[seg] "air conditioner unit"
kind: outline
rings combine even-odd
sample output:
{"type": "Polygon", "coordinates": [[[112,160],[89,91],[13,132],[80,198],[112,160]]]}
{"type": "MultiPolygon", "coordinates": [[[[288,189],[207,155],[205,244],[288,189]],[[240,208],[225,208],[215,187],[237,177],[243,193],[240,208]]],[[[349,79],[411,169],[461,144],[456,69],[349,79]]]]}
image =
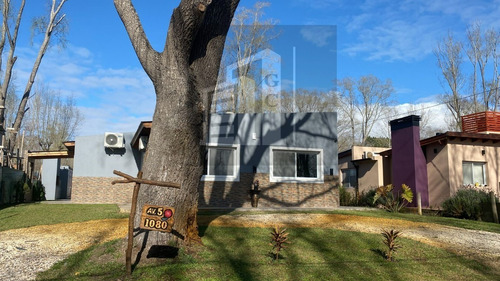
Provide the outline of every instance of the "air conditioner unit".
{"type": "Polygon", "coordinates": [[[371,159],[373,160],[375,158],[376,154],[375,152],[368,151],[364,151],[363,154],[363,159],[371,159]]]}
{"type": "Polygon", "coordinates": [[[141,136],[139,139],[139,149],[140,151],[144,151],[146,149],[148,141],[149,138],[146,136],[141,136]]]}
{"type": "Polygon", "coordinates": [[[104,147],[107,148],[124,148],[125,146],[123,135],[122,133],[112,133],[106,132],[105,134],[104,143],[104,147]]]}

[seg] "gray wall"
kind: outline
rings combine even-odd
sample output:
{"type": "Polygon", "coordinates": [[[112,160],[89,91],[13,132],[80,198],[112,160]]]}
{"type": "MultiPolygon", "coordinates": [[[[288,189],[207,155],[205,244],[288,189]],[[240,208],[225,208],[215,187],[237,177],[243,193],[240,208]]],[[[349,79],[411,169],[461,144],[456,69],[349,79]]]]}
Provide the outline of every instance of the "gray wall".
{"type": "Polygon", "coordinates": [[[256,114],[212,114],[210,124],[209,143],[230,144],[240,144],[240,173],[252,173],[254,165],[259,173],[269,173],[269,146],[278,146],[304,148],[318,148],[323,149],[324,164],[324,174],[330,174],[330,169],[333,169],[333,175],[338,175],[337,138],[337,113],[294,113],[280,114],[276,113],[256,114]]]}
{"type": "Polygon", "coordinates": [[[59,192],[59,184],[57,180],[59,176],[60,159],[44,159],[42,166],[42,183],[45,188],[45,193],[46,200],[54,200],[58,199],[59,192]]]}
{"type": "Polygon", "coordinates": [[[130,142],[134,135],[134,133],[124,133],[125,149],[105,149],[104,144],[104,134],[100,135],[90,136],[76,137],[75,142],[75,147],[74,166],[73,177],[117,177],[113,174],[113,170],[117,170],[133,176],[136,176],[138,172],[139,158],[140,156],[138,151],[131,149],[130,142]]]}

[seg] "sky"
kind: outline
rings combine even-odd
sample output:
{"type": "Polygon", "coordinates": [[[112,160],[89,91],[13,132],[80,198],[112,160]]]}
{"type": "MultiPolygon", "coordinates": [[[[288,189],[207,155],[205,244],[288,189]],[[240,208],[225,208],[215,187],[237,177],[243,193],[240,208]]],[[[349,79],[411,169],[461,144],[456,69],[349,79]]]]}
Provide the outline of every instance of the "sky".
{"type": "MultiPolygon", "coordinates": [[[[433,50],[438,42],[451,32],[459,39],[464,38],[467,25],[480,21],[483,27],[500,29],[500,0],[486,0],[464,1],[460,0],[410,1],[377,0],[355,1],[327,0],[288,0],[284,1],[272,1],[270,7],[266,8],[264,17],[276,20],[280,29],[285,31],[281,40],[273,44],[273,49],[282,57],[281,86],[285,89],[295,82],[294,87],[324,90],[334,90],[334,80],[346,77],[358,78],[364,75],[373,74],[382,80],[391,79],[395,90],[393,101],[395,106],[409,103],[435,106],[438,95],[444,92],[433,50]]],[[[86,119],[76,134],[81,136],[102,134],[106,132],[134,132],[142,121],[151,120],[155,104],[155,94],[152,84],[139,63],[128,37],[111,0],[70,0],[63,6],[69,25],[66,48],[51,47],[42,62],[37,80],[66,96],[73,96],[86,119]]],[[[24,88],[38,49],[36,38],[32,45],[30,37],[31,17],[42,15],[47,9],[46,1],[27,1],[20,31],[15,72],[19,91],[24,88]]],[[[179,0],[133,1],[148,37],[154,48],[162,51],[172,10],[178,5],[179,0]]],[[[252,7],[256,1],[241,0],[240,7],[252,7]]],[[[432,107],[433,114],[442,114],[445,110],[443,106],[432,107]]],[[[437,123],[442,122],[444,118],[435,118],[437,123]]]]}

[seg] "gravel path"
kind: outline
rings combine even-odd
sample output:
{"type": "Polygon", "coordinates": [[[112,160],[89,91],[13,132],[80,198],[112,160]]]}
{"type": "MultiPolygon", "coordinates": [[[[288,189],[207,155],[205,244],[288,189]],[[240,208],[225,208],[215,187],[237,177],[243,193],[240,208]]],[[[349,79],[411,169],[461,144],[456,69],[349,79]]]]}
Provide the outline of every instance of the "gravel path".
{"type": "MultiPolygon", "coordinates": [[[[215,217],[200,216],[199,221],[200,225],[248,227],[270,227],[279,224],[289,227],[320,227],[372,233],[379,233],[382,228],[388,229],[393,228],[403,231],[402,236],[435,246],[447,249],[459,254],[484,261],[500,269],[500,234],[474,230],[468,230],[452,227],[426,223],[418,223],[401,220],[330,214],[263,214],[261,215],[226,215],[215,217]]],[[[111,219],[86,222],[33,227],[0,232],[0,280],[34,280],[37,272],[45,271],[55,263],[76,252],[95,244],[126,236],[127,230],[127,219],[111,219]]]]}

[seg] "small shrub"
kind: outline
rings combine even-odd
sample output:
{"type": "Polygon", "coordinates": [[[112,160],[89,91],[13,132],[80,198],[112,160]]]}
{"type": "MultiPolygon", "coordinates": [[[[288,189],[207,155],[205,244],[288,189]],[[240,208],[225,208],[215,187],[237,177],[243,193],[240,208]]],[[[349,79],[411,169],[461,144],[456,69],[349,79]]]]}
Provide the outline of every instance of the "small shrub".
{"type": "Polygon", "coordinates": [[[343,206],[351,206],[353,202],[352,203],[353,199],[351,195],[346,189],[344,186],[340,185],[339,188],[340,205],[343,206]]]}
{"type": "Polygon", "coordinates": [[[271,233],[272,237],[270,245],[274,246],[273,247],[273,251],[274,259],[277,260],[279,259],[279,254],[282,249],[286,248],[284,244],[290,243],[288,240],[288,233],[287,233],[285,228],[280,228],[280,226],[275,226],[271,233]]]}
{"type": "Polygon", "coordinates": [[[380,186],[378,189],[377,187],[373,200],[374,205],[377,201],[382,204],[383,208],[391,212],[400,212],[402,208],[406,207],[407,204],[412,202],[413,198],[413,193],[409,187],[405,184],[402,185],[402,192],[395,195],[393,191],[393,186],[394,185],[390,184],[385,186],[380,186]]]}
{"type": "Polygon", "coordinates": [[[374,197],[376,193],[376,191],[377,190],[373,189],[366,192],[363,191],[360,195],[358,200],[358,204],[359,206],[370,207],[375,207],[376,205],[374,202],[374,197]]]}
{"type": "Polygon", "coordinates": [[[34,182],[32,190],[33,194],[33,196],[32,200],[35,201],[42,201],[46,200],[45,193],[45,189],[41,181],[38,181],[34,182]]]}
{"type": "Polygon", "coordinates": [[[443,211],[443,215],[448,216],[459,218],[478,220],[480,219],[483,213],[482,206],[485,203],[489,202],[489,194],[484,191],[479,190],[475,189],[460,189],[454,196],[448,199],[442,203],[443,211]]]}
{"type": "Polygon", "coordinates": [[[397,249],[401,247],[401,246],[396,243],[396,239],[400,236],[401,232],[396,230],[392,229],[389,231],[382,229],[382,233],[381,233],[384,238],[383,242],[387,247],[386,257],[388,261],[393,261],[393,255],[396,251],[397,249]]]}

